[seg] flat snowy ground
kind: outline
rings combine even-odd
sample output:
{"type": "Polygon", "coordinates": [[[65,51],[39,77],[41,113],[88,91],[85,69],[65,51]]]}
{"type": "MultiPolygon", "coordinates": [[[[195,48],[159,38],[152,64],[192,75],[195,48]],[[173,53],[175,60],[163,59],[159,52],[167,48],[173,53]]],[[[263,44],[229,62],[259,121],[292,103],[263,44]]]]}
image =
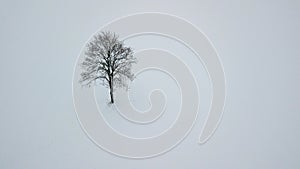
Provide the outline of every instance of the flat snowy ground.
{"type": "MultiPolygon", "coordinates": [[[[31,0],[1,1],[0,10],[1,29],[0,34],[0,163],[0,169],[183,169],[294,169],[300,169],[300,144],[300,97],[299,88],[300,84],[299,31],[300,5],[298,0],[250,0],[242,1],[238,0],[220,1],[213,0],[205,1],[194,0],[176,1],[171,0],[133,1],[65,1],[55,0],[43,1],[31,0]],[[227,84],[226,88],[227,94],[224,116],[219,127],[209,141],[203,145],[197,145],[198,138],[208,112],[212,91],[208,76],[201,62],[185,47],[173,40],[156,36],[144,36],[126,40],[126,44],[133,47],[136,51],[147,48],[160,48],[172,52],[185,62],[193,73],[199,87],[200,104],[199,115],[191,132],[184,141],[171,151],[158,157],[144,160],[134,160],[117,157],[97,147],[86,135],[80,126],[74,108],[72,96],[72,79],[75,63],[80,50],[91,35],[103,25],[119,17],[138,12],[157,11],[180,16],[193,23],[207,35],[217,49],[225,71],[227,84]]],[[[145,110],[150,107],[148,96],[152,90],[158,88],[166,93],[166,110],[159,120],[149,125],[138,125],[121,118],[114,106],[109,105],[108,89],[98,86],[95,91],[98,105],[108,123],[118,132],[134,137],[145,137],[157,135],[169,127],[176,119],[180,105],[180,91],[173,79],[166,74],[158,71],[147,71],[138,75],[130,86],[129,94],[132,104],[136,109],[145,110]]]]}

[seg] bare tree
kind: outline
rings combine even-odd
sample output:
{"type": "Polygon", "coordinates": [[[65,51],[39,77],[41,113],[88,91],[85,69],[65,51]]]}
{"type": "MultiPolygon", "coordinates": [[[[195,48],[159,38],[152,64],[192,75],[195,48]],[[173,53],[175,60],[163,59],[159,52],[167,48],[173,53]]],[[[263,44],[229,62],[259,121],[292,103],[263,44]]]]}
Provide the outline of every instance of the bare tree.
{"type": "Polygon", "coordinates": [[[133,55],[133,50],[129,47],[125,47],[124,42],[119,40],[117,34],[110,32],[102,32],[95,35],[92,40],[88,44],[85,53],[85,57],[82,66],[82,71],[81,76],[80,83],[85,86],[91,86],[91,84],[98,84],[95,82],[99,81],[103,85],[110,89],[110,95],[111,103],[114,103],[114,98],[113,94],[116,87],[127,87],[127,79],[133,80],[134,75],[131,71],[132,64],[136,63],[136,59],[133,55]]]}

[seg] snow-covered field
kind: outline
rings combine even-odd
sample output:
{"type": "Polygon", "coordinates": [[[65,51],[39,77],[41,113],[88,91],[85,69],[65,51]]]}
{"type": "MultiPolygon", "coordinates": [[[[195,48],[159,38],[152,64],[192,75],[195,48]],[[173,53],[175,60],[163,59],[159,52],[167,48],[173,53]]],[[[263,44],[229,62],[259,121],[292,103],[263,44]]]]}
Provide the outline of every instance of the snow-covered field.
{"type": "MultiPolygon", "coordinates": [[[[0,169],[183,169],[300,169],[300,144],[300,97],[299,88],[300,84],[299,31],[300,5],[298,0],[283,1],[259,0],[199,1],[194,0],[176,1],[172,0],[132,1],[63,1],[57,0],[39,1],[35,0],[17,1],[1,1],[0,10],[1,29],[0,36],[0,169]],[[226,100],[224,114],[219,127],[209,141],[202,145],[198,145],[199,136],[208,112],[211,99],[212,90],[208,75],[201,62],[186,47],[175,41],[164,37],[150,35],[132,38],[125,41],[127,45],[132,47],[137,51],[148,48],[158,48],[172,52],[185,63],[194,75],[199,88],[199,114],[194,126],[188,136],[177,146],[169,152],[155,158],[136,160],[118,157],[103,150],[91,141],[81,127],[73,105],[72,80],[75,64],[80,50],[91,35],[102,26],[116,18],[138,12],[155,11],[173,14],[185,18],[204,32],[213,43],[223,64],[226,77],[226,100]]],[[[150,70],[139,74],[132,83],[128,92],[132,105],[137,109],[143,111],[151,107],[149,95],[153,89],[161,89],[165,94],[166,109],[161,118],[150,124],[136,124],[122,118],[114,106],[109,104],[109,94],[107,89],[100,86],[96,87],[95,94],[99,109],[109,125],[122,134],[139,138],[154,136],[159,134],[170,127],[176,119],[180,106],[180,91],[176,83],[168,74],[155,70],[150,70]]]]}

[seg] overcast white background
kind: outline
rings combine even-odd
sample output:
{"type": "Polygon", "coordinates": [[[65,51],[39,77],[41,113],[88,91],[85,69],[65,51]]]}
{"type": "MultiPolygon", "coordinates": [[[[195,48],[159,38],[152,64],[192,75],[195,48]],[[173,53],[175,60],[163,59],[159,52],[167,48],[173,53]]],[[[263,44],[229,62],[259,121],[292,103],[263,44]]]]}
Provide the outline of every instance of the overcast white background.
{"type": "Polygon", "coordinates": [[[94,1],[32,1],[11,1],[0,2],[0,112],[0,169],[38,169],[43,168],[56,169],[97,169],[104,168],[121,169],[147,168],[178,169],[183,168],[190,169],[199,168],[218,169],[222,168],[235,169],[245,168],[296,169],[300,167],[300,90],[300,56],[299,48],[300,40],[300,3],[296,0],[269,1],[265,0],[195,1],[94,1]],[[106,23],[119,17],[139,12],[162,12],[180,16],[191,22],[206,34],[217,50],[225,70],[227,85],[227,96],[225,112],[221,124],[212,138],[205,145],[198,145],[197,141],[203,122],[204,115],[200,116],[190,134],[181,144],[168,153],[158,157],[144,160],[130,160],[114,156],[97,147],[83,132],[76,117],[72,100],[72,77],[75,63],[81,48],[92,34],[106,23]]]}

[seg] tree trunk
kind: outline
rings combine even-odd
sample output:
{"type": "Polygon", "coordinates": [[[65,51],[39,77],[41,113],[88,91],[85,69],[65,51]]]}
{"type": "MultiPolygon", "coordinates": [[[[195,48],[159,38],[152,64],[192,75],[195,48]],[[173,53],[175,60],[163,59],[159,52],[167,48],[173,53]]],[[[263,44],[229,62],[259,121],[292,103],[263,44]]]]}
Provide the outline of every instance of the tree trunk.
{"type": "Polygon", "coordinates": [[[110,95],[111,103],[114,103],[113,88],[113,81],[111,80],[109,85],[110,89],[110,95]]]}
{"type": "Polygon", "coordinates": [[[110,95],[111,103],[114,103],[113,93],[113,89],[111,87],[110,91],[110,95]]]}

